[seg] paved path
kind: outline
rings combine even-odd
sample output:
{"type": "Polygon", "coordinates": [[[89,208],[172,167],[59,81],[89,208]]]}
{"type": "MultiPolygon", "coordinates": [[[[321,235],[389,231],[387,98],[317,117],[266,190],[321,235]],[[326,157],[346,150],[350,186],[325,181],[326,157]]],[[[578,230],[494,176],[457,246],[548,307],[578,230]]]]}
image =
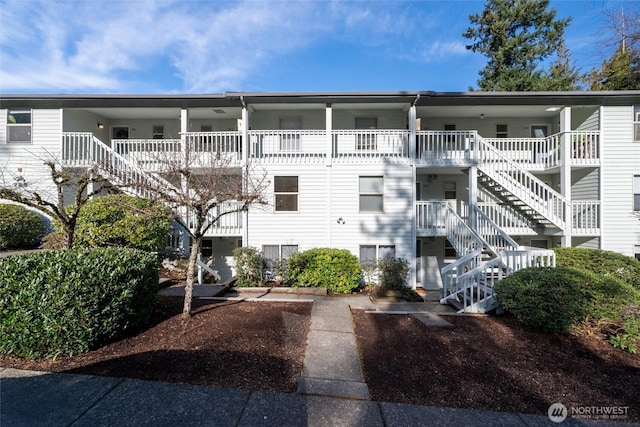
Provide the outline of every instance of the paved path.
{"type": "MultiPolygon", "coordinates": [[[[366,297],[317,297],[270,294],[239,295],[235,299],[314,301],[303,372],[297,392],[292,394],[178,384],[72,374],[39,372],[0,368],[0,427],[42,426],[63,427],[138,426],[360,426],[412,427],[417,426],[558,426],[546,416],[423,406],[371,401],[361,367],[351,320],[350,307],[376,312],[409,313],[427,324],[441,326],[448,325],[432,312],[443,309],[437,305],[381,302],[374,304],[366,297]]],[[[562,426],[626,425],[569,419],[562,426]]]]}

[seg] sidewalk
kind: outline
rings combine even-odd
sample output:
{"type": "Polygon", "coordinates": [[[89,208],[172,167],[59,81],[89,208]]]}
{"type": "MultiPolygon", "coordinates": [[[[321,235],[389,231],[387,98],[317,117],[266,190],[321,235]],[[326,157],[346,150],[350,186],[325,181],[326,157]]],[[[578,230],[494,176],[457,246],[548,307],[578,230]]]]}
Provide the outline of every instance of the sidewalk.
{"type": "MultiPolygon", "coordinates": [[[[360,363],[349,307],[381,312],[410,313],[427,324],[447,327],[447,323],[429,310],[431,305],[423,303],[372,303],[367,297],[325,297],[283,294],[254,294],[238,294],[234,299],[314,300],[303,372],[296,393],[292,394],[176,384],[72,374],[39,372],[0,368],[0,425],[4,427],[25,426],[243,426],[485,426],[557,426],[545,415],[516,414],[371,401],[360,363]]],[[[572,426],[593,425],[602,426],[627,424],[568,419],[560,425],[572,426]]],[[[211,290],[203,290],[208,298],[218,299],[211,290]]]]}

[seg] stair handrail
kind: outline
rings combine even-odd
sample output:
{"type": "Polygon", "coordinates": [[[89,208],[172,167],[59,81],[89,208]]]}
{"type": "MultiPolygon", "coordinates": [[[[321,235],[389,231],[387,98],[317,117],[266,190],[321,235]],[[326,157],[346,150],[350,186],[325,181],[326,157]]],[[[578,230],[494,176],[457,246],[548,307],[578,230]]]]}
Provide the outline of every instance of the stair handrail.
{"type": "Polygon", "coordinates": [[[62,157],[68,164],[76,166],[96,165],[102,172],[106,172],[108,178],[115,178],[132,190],[136,195],[152,199],[156,197],[156,192],[146,186],[150,181],[158,188],[173,188],[172,184],[158,176],[150,175],[111,148],[90,132],[82,133],[75,132],[71,133],[63,133],[63,137],[72,136],[74,141],[73,147],[69,147],[67,143],[63,143],[62,157]],[[74,154],[79,154],[79,158],[69,158],[74,154]],[[71,148],[78,153],[71,153],[71,148]]]}
{"type": "Polygon", "coordinates": [[[478,135],[476,144],[478,167],[489,176],[547,219],[561,228],[565,227],[566,222],[564,216],[567,211],[568,199],[510,159],[478,135]],[[563,213],[559,216],[550,212],[549,206],[542,206],[541,201],[548,203],[549,199],[553,202],[549,205],[558,207],[563,213]],[[507,177],[494,167],[499,162],[508,165],[507,177]],[[515,172],[520,179],[514,179],[512,172],[515,172]],[[531,196],[531,192],[535,194],[538,200],[531,196]],[[526,186],[522,181],[526,181],[526,186]]]}
{"type": "Polygon", "coordinates": [[[457,277],[457,286],[459,291],[467,287],[469,282],[475,283],[479,292],[463,293],[463,307],[466,308],[487,299],[494,297],[494,285],[504,278],[504,264],[501,257],[496,257],[481,264],[457,277]],[[482,293],[482,297],[480,297],[480,290],[482,293]]]}
{"type": "Polygon", "coordinates": [[[526,229],[533,229],[535,226],[530,219],[527,218],[520,212],[511,205],[502,201],[483,187],[481,185],[478,189],[479,196],[482,196],[483,202],[478,202],[478,209],[493,221],[501,230],[505,227],[509,228],[526,229]],[[482,208],[481,206],[489,207],[495,210],[497,214],[511,222],[511,225],[502,225],[482,208]]]}
{"type": "Polygon", "coordinates": [[[454,262],[445,266],[441,270],[441,275],[443,283],[443,300],[449,296],[459,291],[458,280],[457,280],[462,274],[456,274],[460,271],[464,272],[473,270],[481,263],[482,249],[479,248],[459,258],[454,262]]]}
{"type": "Polygon", "coordinates": [[[476,231],[481,238],[485,241],[492,252],[498,257],[501,250],[516,250],[521,246],[505,232],[490,218],[476,206],[472,204],[471,215],[476,214],[476,231]],[[485,234],[480,231],[486,227],[490,228],[493,234],[485,236],[485,234]]]}
{"type": "Polygon", "coordinates": [[[460,256],[464,256],[478,249],[482,250],[482,249],[486,242],[460,217],[452,206],[445,202],[446,206],[446,237],[460,256]],[[463,234],[468,237],[468,238],[466,243],[460,239],[457,238],[463,234]]]}

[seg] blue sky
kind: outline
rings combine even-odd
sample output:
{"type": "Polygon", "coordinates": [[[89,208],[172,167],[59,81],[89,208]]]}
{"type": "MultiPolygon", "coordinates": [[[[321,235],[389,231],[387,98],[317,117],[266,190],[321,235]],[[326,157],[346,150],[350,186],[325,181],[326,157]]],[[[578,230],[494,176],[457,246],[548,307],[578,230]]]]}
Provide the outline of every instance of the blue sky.
{"type": "MultiPolygon", "coordinates": [[[[476,84],[478,72],[486,63],[486,58],[466,50],[462,34],[469,25],[468,15],[483,10],[484,1],[378,1],[264,0],[242,1],[170,0],[0,0],[0,93],[101,94],[221,93],[227,91],[261,92],[316,91],[390,91],[411,90],[463,91],[476,84]]],[[[571,16],[573,20],[564,36],[576,65],[585,71],[601,62],[597,40],[602,37],[603,9],[618,8],[630,0],[551,0],[560,18],[571,16]]]]}

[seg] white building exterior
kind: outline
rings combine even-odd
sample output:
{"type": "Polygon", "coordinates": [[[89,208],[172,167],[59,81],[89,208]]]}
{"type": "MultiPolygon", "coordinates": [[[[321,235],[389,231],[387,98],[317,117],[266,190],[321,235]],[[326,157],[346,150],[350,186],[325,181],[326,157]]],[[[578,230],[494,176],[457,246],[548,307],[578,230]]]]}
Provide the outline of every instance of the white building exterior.
{"type": "Polygon", "coordinates": [[[85,166],[104,158],[117,159],[120,167],[139,173],[154,173],[150,154],[191,148],[209,154],[232,156],[239,167],[247,163],[267,172],[270,205],[229,217],[211,229],[203,250],[223,277],[232,276],[231,253],[236,246],[254,246],[273,258],[316,247],[346,248],[361,258],[392,256],[408,259],[412,265],[410,285],[430,289],[445,287],[476,269],[492,259],[527,253],[530,259],[542,259],[530,247],[580,246],[605,249],[640,258],[640,91],[613,92],[495,93],[380,92],[360,93],[229,93],[217,95],[1,95],[0,100],[0,165],[5,181],[21,176],[32,185],[47,185],[41,158],[47,153],[70,165],[85,166]]]}

